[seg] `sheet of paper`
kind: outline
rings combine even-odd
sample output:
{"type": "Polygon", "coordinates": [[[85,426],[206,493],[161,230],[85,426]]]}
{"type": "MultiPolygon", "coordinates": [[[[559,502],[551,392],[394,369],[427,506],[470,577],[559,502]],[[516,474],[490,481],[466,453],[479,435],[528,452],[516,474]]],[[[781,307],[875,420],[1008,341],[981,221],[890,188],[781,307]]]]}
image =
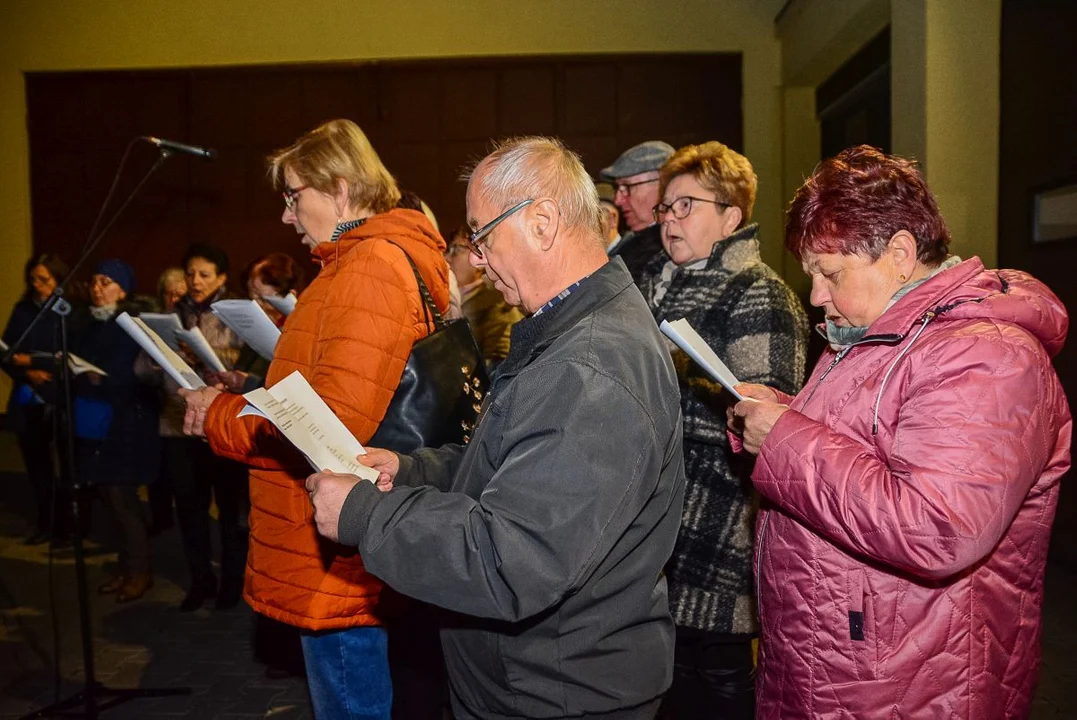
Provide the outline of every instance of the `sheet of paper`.
{"type": "Polygon", "coordinates": [[[686,319],[682,318],[671,323],[664,320],[660,325],[660,330],[727,390],[739,401],[745,398],[733,388],[740,382],[711,348],[699,335],[686,319]]]}
{"type": "Polygon", "coordinates": [[[281,332],[258,304],[252,300],[237,300],[221,300],[211,305],[211,311],[227,326],[262,357],[271,361],[276,344],[279,339],[281,332]]]}
{"type": "Polygon", "coordinates": [[[68,364],[71,371],[76,376],[87,372],[91,372],[107,378],[108,374],[100,368],[73,353],[68,353],[68,364]]]}
{"type": "Polygon", "coordinates": [[[138,316],[143,324],[147,326],[174,351],[179,351],[179,346],[175,332],[184,330],[183,326],[178,315],[171,313],[142,313],[138,316]]]}
{"type": "Polygon", "coordinates": [[[297,296],[293,293],[289,293],[285,296],[265,295],[261,296],[267,303],[283,315],[288,317],[294,309],[297,302],[297,296]]]}
{"type": "Polygon", "coordinates": [[[183,342],[206,367],[217,372],[224,372],[226,368],[214,351],[199,328],[195,327],[188,330],[174,330],[174,335],[178,342],[183,342]]]}
{"type": "Polygon", "coordinates": [[[189,390],[205,387],[205,383],[201,379],[180,356],[175,353],[150,327],[139,318],[133,318],[125,312],[117,316],[117,324],[128,333],[165,372],[182,387],[189,390]]]}
{"type": "MultiPolygon", "coordinates": [[[[250,404],[264,415],[305,455],[312,466],[319,470],[353,474],[373,482],[377,479],[379,472],[358,463],[355,457],[366,452],[362,445],[355,439],[347,428],[310,386],[297,370],[270,388],[259,388],[244,395],[250,404]]],[[[254,414],[245,409],[239,416],[254,414]]]]}

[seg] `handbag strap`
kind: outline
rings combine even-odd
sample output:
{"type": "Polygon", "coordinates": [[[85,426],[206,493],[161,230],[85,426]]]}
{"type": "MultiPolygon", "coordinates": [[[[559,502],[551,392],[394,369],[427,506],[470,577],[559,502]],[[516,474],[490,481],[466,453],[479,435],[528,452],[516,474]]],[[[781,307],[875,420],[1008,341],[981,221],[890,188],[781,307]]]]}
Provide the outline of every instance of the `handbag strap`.
{"type": "Polygon", "coordinates": [[[403,247],[390,240],[385,241],[399,248],[405,256],[412,270],[418,285],[419,292],[423,300],[427,324],[433,324],[434,328],[433,333],[444,329],[446,325],[443,317],[436,307],[428,288],[410,255],[403,247]]]}

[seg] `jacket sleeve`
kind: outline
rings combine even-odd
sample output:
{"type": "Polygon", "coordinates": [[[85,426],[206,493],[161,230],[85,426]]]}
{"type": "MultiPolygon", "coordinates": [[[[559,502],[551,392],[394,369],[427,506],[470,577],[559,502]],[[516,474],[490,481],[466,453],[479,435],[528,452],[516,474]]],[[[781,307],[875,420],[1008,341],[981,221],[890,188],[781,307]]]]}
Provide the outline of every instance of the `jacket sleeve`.
{"type": "Polygon", "coordinates": [[[394,485],[409,487],[417,487],[430,486],[442,491],[447,491],[451,488],[452,482],[464,453],[464,446],[451,444],[436,448],[423,448],[410,455],[400,455],[400,468],[394,481],[394,485]]]}
{"type": "Polygon", "coordinates": [[[663,452],[647,411],[624,386],[590,369],[566,362],[523,373],[516,379],[515,398],[503,421],[498,467],[478,498],[426,488],[397,488],[381,494],[370,483],[358,483],[345,505],[354,518],[340,541],[359,546],[365,567],[400,592],[451,610],[475,616],[518,622],[554,605],[587,579],[646,503],[662,470],[663,452]]]}
{"type": "MultiPolygon", "coordinates": [[[[1013,342],[997,333],[970,333],[935,346],[933,351],[905,358],[913,370],[910,378],[891,377],[890,383],[907,382],[895,426],[878,430],[893,434],[890,456],[884,459],[877,449],[795,411],[787,411],[774,426],[761,448],[753,478],[760,493],[821,535],[853,552],[921,577],[941,580],[970,567],[992,552],[1056,448],[1060,427],[1058,392],[1048,358],[1026,340],[1013,342]]],[[[865,421],[870,429],[872,408],[865,408],[865,421]]]]}
{"type": "MultiPolygon", "coordinates": [[[[383,417],[398,384],[416,335],[412,294],[417,304],[418,294],[409,268],[407,277],[397,273],[389,262],[372,255],[358,261],[337,275],[328,290],[320,315],[318,332],[315,339],[315,366],[306,379],[361,444],[367,443],[383,417]]],[[[213,403],[207,416],[206,435],[215,453],[253,466],[267,468],[295,467],[300,454],[267,420],[252,417],[236,418],[246,401],[240,396],[221,396],[213,403]]]]}

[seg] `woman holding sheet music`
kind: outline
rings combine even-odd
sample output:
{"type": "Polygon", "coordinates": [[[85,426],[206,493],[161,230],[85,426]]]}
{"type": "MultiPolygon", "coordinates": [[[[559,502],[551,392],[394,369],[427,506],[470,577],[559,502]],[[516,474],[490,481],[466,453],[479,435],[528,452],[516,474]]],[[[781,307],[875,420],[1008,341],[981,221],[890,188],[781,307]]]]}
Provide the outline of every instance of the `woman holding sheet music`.
{"type": "Polygon", "coordinates": [[[77,471],[82,484],[96,489],[104,501],[119,540],[119,561],[117,574],[98,589],[103,594],[115,594],[118,603],[140,599],[152,585],[148,529],[137,490],[139,485],[152,483],[156,480],[159,457],[159,437],[157,432],[158,396],[154,388],[139,381],[135,373],[135,364],[140,348],[115,321],[122,311],[136,316],[140,308],[128,301],[135,289],[135,274],[127,263],[115,258],[101,261],[95,268],[90,287],[91,305],[78,311],[71,320],[71,351],[108,374],[103,376],[94,372],[80,373],[73,380],[73,399],[77,471]]]}
{"type": "MultiPolygon", "coordinates": [[[[422,212],[394,208],[399,197],[397,185],[358,126],[348,120],[335,120],[316,128],[270,158],[270,172],[285,201],[282,221],[294,228],[321,268],[285,324],[266,378],[268,388],[297,369],[362,444],[376,432],[399,382],[413,343],[428,333],[420,294],[408,257],[415,263],[440,311],[448,306],[448,284],[443,241],[422,212]]],[[[304,482],[311,469],[300,453],[262,417],[236,417],[245,405],[244,397],[209,389],[183,393],[188,403],[187,430],[206,437],[216,453],[251,465],[251,541],[245,597],[256,611],[300,628],[315,715],[320,718],[351,717],[389,718],[392,695],[387,659],[386,604],[381,582],[366,572],[356,551],[318,538],[304,482]]]]}
{"type": "MultiPolygon", "coordinates": [[[[759,257],[758,225],[750,222],[756,194],[756,176],[748,159],[717,142],[679,148],[660,169],[660,202],[654,209],[655,221],[660,224],[663,249],[649,265],[641,288],[658,321],[685,318],[738,376],[793,392],[800,387],[806,362],[807,322],[803,308],[791,289],[759,257]]],[[[681,387],[687,486],[680,533],[667,569],[670,607],[676,626],[674,681],[664,704],[676,718],[752,718],[754,696],[752,639],[756,631],[751,575],[751,528],[755,503],[745,471],[731,461],[726,433],[723,394],[714,395],[712,386],[679,350],[675,355],[681,387]]]]}
{"type": "Polygon", "coordinates": [[[1019,270],[985,270],[978,257],[963,261],[949,253],[950,236],[935,200],[914,163],[861,145],[822,163],[796,193],[788,211],[786,244],[812,278],[811,304],[824,308],[829,345],[803,391],[795,397],[756,385],[738,386],[751,399],[738,403],[728,417],[745,449],[758,456],[752,480],[765,500],[756,532],[756,571],[762,634],[758,688],[759,718],[858,717],[1027,718],[1038,672],[1044,569],[1061,476],[1070,468],[1071,417],[1050,358],[1062,348],[1069,323],[1064,305],[1043,284],[1019,270]]]}
{"type": "MultiPolygon", "coordinates": [[[[55,476],[53,456],[56,442],[56,385],[54,377],[57,363],[54,356],[60,349],[60,317],[50,311],[41,318],[3,368],[14,384],[7,406],[7,426],[15,432],[37,506],[36,530],[27,537],[26,544],[37,545],[55,539],[62,542],[68,534],[68,511],[67,493],[55,476]]],[[[45,253],[31,257],[24,268],[25,292],[15,305],[3,333],[4,353],[21,338],[53,291],[68,275],[68,267],[57,255],[45,253]]]]}
{"type": "MultiPolygon", "coordinates": [[[[179,442],[166,444],[166,465],[176,502],[177,516],[191,575],[189,590],[180,607],[180,611],[194,611],[213,600],[217,609],[227,609],[235,606],[241,598],[248,541],[245,513],[248,503],[247,473],[244,465],[214,454],[205,443],[195,439],[185,438],[179,442]],[[211,497],[217,505],[221,544],[220,583],[211,569],[210,511],[211,497]]],[[[175,311],[185,329],[198,328],[224,367],[231,370],[239,357],[242,341],[210,311],[210,305],[226,296],[229,262],[226,253],[218,247],[200,243],[190,246],[183,259],[188,291],[176,304],[175,311]]]]}

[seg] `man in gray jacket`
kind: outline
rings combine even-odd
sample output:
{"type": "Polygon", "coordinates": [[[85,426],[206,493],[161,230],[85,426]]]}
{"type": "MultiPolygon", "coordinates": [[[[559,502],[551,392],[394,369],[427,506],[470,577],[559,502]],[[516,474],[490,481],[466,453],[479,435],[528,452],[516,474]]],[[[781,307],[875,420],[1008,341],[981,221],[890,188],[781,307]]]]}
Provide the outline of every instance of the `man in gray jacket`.
{"type": "Polygon", "coordinates": [[[598,196],[577,156],[554,139],[528,138],[503,144],[474,169],[467,194],[472,264],[482,268],[507,301],[530,315],[514,327],[510,354],[495,377],[470,444],[422,450],[408,457],[373,449],[363,461],[381,472],[378,488],[353,476],[318,473],[307,480],[319,533],[359,549],[368,570],[402,593],[452,611],[441,631],[456,718],[652,718],[671,680],[674,637],[663,567],[673,548],[680,520],[684,483],[678,384],[670,357],[646,304],[620,259],[608,260],[598,230],[598,196]]]}

